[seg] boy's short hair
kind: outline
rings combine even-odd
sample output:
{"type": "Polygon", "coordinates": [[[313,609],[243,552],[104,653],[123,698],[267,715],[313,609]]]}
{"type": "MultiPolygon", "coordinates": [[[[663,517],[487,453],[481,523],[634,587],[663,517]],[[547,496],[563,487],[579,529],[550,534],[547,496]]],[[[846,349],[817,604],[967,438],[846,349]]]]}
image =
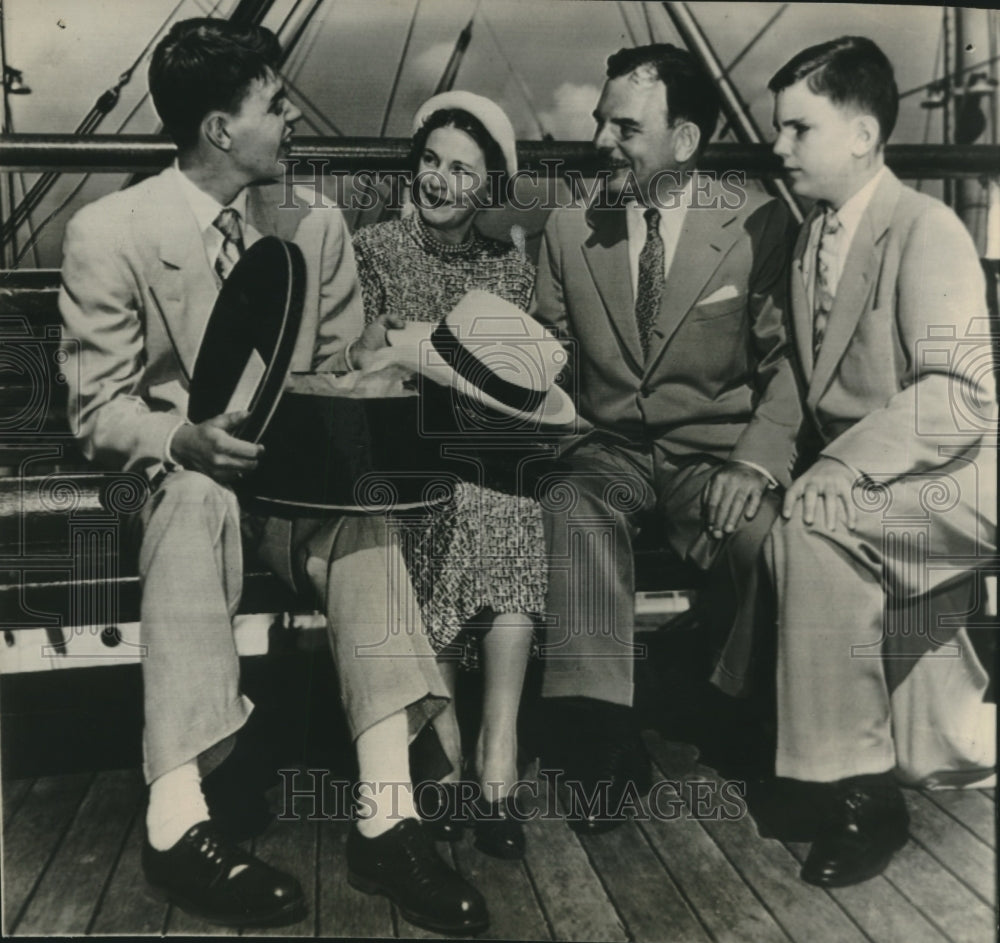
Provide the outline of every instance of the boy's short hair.
{"type": "Polygon", "coordinates": [[[828,97],[835,105],[850,105],[874,116],[879,123],[881,144],[885,144],[894,129],[898,113],[899,95],[891,63],[876,43],[866,37],[846,36],[804,49],[777,71],[768,84],[769,90],[776,94],[805,78],[812,93],[828,97]]]}
{"type": "Polygon", "coordinates": [[[154,50],[148,73],[148,81],[153,103],[168,133],[179,148],[191,146],[197,141],[199,127],[206,114],[213,110],[238,111],[251,82],[277,70],[281,51],[275,34],[264,27],[235,25],[223,19],[194,18],[176,22],[154,50]]]}
{"type": "Polygon", "coordinates": [[[607,78],[612,79],[627,75],[639,68],[647,66],[654,68],[658,77],[666,87],[666,101],[668,117],[671,124],[679,120],[692,122],[700,129],[699,154],[703,151],[715,131],[720,109],[719,95],[714,82],[690,52],[668,43],[660,43],[621,49],[607,59],[607,78]]]}

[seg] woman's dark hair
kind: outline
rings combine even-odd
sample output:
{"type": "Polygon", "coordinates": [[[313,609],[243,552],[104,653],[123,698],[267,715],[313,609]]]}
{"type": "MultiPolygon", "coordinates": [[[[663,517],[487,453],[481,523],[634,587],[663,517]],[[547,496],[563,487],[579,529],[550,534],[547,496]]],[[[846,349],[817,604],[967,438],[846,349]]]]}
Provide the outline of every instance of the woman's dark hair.
{"type": "Polygon", "coordinates": [[[281,50],[275,34],[263,27],[234,25],[226,20],[207,18],[193,18],[175,23],[154,50],[148,73],[148,81],[153,103],[168,133],[179,148],[189,147],[197,141],[200,124],[206,115],[213,110],[237,112],[253,80],[266,78],[269,72],[277,70],[281,50]]]}
{"type": "Polygon", "coordinates": [[[506,162],[501,148],[479,119],[472,114],[462,109],[440,109],[429,115],[413,136],[409,161],[413,175],[418,173],[421,158],[431,132],[439,128],[453,127],[468,134],[476,143],[483,153],[490,186],[491,202],[501,202],[509,184],[509,178],[506,168],[506,162]]]}

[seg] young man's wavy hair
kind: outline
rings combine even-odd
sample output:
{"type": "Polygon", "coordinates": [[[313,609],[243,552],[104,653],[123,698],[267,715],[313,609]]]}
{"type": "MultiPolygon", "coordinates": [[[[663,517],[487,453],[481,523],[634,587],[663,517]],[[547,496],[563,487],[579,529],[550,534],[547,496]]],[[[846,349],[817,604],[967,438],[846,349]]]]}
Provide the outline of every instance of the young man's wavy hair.
{"type": "Polygon", "coordinates": [[[278,70],[281,49],[276,36],[268,29],[256,26],[237,26],[225,20],[206,18],[194,18],[175,23],[154,50],[148,73],[148,81],[153,102],[167,132],[181,150],[196,143],[201,122],[208,113],[215,110],[237,113],[252,82],[278,70]]]}

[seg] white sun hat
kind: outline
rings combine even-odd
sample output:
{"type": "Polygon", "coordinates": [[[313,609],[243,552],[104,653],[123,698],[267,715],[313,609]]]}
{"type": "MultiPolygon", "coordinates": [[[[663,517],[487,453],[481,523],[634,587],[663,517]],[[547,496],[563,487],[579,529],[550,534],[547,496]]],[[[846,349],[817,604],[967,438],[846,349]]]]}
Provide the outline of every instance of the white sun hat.
{"type": "Polygon", "coordinates": [[[555,381],[568,360],[561,343],[540,323],[514,305],[488,291],[472,290],[438,323],[415,322],[387,331],[388,346],[375,352],[365,372],[370,373],[400,365],[442,385],[454,388],[470,401],[516,421],[518,425],[569,426],[577,418],[573,401],[555,381]]]}
{"type": "Polygon", "coordinates": [[[426,120],[434,113],[441,110],[458,109],[464,110],[478,119],[499,147],[503,155],[508,176],[514,177],[518,169],[515,132],[508,116],[495,102],[483,96],[463,90],[454,90],[437,94],[423,103],[414,115],[412,126],[412,134],[416,134],[426,120]]]}

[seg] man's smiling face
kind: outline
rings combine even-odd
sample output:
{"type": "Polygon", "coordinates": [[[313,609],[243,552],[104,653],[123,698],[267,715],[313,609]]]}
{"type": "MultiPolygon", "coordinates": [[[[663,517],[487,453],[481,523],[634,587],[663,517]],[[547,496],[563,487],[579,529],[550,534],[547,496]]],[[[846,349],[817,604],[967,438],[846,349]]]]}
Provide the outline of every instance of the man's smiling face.
{"type": "Polygon", "coordinates": [[[689,154],[678,155],[677,127],[670,127],[667,103],[667,89],[651,67],[643,67],[628,74],[607,80],[594,115],[596,126],[593,142],[611,172],[607,185],[607,194],[611,200],[619,196],[630,180],[634,180],[641,193],[645,194],[652,179],[659,172],[677,170],[689,154]]]}

